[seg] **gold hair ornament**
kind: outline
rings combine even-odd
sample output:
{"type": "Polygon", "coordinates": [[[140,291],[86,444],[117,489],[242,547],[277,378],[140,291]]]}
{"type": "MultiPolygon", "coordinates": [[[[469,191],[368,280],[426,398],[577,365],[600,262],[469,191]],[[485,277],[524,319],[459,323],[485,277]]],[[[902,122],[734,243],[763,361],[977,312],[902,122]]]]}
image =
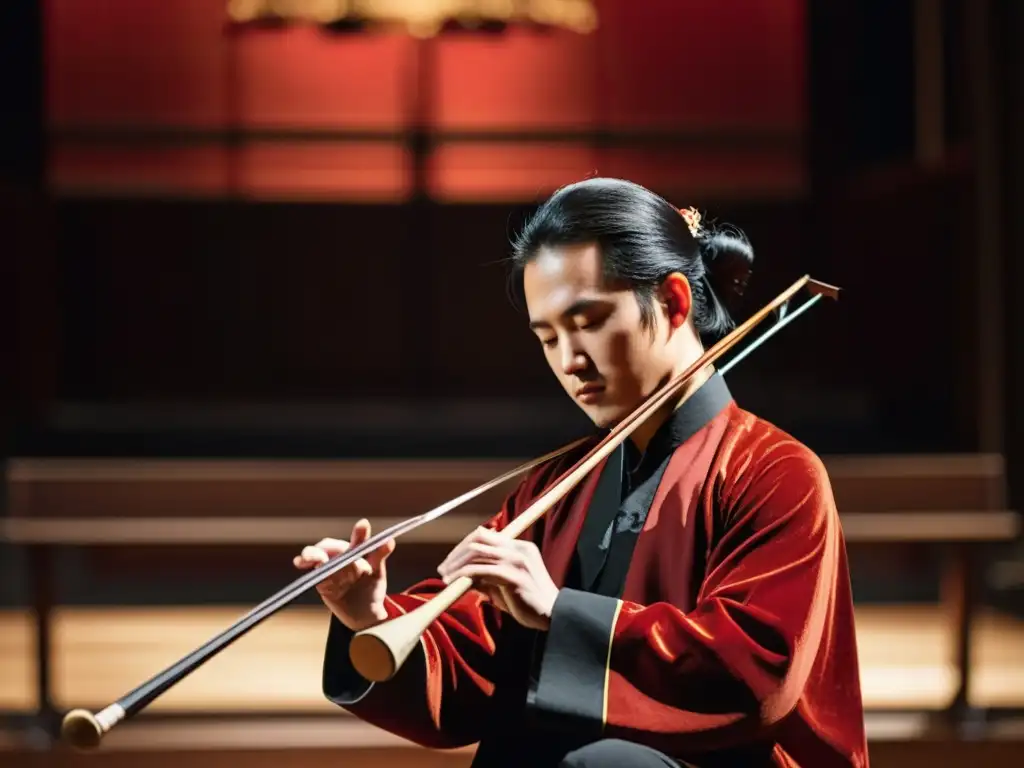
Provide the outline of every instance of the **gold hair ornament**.
{"type": "Polygon", "coordinates": [[[685,220],[691,234],[694,238],[698,237],[701,231],[701,214],[696,208],[691,207],[680,209],[680,213],[685,220]]]}

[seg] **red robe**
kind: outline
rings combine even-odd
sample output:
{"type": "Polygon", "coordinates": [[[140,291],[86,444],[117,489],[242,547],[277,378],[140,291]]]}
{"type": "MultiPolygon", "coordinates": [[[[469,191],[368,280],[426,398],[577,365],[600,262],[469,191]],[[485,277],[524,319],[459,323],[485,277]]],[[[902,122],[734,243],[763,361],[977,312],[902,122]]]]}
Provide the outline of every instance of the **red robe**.
{"type": "MultiPolygon", "coordinates": [[[[369,722],[424,746],[447,748],[479,743],[475,766],[555,766],[567,749],[607,737],[642,743],[693,766],[799,766],[803,768],[868,767],[852,600],[844,540],[826,469],[818,457],[793,437],[735,405],[719,376],[709,386],[719,397],[688,399],[680,417],[698,421],[666,453],[651,481],[637,535],[609,553],[607,534],[600,558],[585,562],[603,537],[586,533],[587,518],[610,513],[595,508],[599,485],[617,477],[605,463],[584,480],[525,535],[533,537],[560,592],[547,633],[526,630],[471,590],[426,632],[419,647],[390,682],[370,685],[351,668],[346,651],[351,633],[332,617],[325,658],[324,690],[329,699],[369,722]],[[601,586],[601,568],[614,571],[617,556],[621,573],[601,586]]],[[[592,446],[588,445],[533,471],[507,499],[489,525],[500,530],[592,446]]],[[[387,612],[394,617],[426,600],[445,585],[432,578],[386,600],[387,612]]]]}

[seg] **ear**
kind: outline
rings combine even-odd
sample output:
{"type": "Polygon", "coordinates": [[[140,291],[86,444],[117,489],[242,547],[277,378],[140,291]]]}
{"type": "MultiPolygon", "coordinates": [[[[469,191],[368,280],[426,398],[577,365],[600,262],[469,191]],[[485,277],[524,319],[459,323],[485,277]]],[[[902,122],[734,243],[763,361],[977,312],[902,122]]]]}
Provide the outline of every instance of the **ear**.
{"type": "Polygon", "coordinates": [[[672,329],[678,328],[686,323],[690,315],[692,307],[692,295],[688,280],[682,273],[674,272],[665,278],[659,291],[661,299],[665,304],[672,329]]]}

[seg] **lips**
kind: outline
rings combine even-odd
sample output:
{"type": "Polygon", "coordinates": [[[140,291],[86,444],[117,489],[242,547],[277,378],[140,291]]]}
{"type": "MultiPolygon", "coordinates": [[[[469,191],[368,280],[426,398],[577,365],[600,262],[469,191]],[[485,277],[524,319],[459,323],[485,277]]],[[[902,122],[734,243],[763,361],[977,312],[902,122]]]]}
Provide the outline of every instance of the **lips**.
{"type": "Polygon", "coordinates": [[[604,386],[596,384],[586,384],[576,390],[575,397],[582,402],[592,402],[596,400],[604,390],[604,386]]]}

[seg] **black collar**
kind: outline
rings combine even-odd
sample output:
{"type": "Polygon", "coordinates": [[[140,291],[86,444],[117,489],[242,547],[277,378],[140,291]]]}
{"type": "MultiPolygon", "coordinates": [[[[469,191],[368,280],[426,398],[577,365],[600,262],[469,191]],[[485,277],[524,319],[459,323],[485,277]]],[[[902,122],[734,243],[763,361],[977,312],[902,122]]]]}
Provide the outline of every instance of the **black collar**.
{"type": "Polygon", "coordinates": [[[676,409],[654,434],[642,456],[633,442],[627,438],[625,442],[625,467],[628,472],[635,473],[641,469],[650,470],[662,464],[664,460],[720,413],[734,399],[721,373],[715,372],[681,405],[676,409]]]}
{"type": "Polygon", "coordinates": [[[652,503],[662,476],[674,451],[713,420],[733,399],[720,373],[715,373],[695,392],[659,427],[642,456],[628,439],[610,454],[598,480],[577,543],[577,551],[567,585],[597,590],[603,594],[617,594],[621,592],[633,547],[652,503]],[[615,550],[609,571],[605,567],[610,549],[615,550]]]}

